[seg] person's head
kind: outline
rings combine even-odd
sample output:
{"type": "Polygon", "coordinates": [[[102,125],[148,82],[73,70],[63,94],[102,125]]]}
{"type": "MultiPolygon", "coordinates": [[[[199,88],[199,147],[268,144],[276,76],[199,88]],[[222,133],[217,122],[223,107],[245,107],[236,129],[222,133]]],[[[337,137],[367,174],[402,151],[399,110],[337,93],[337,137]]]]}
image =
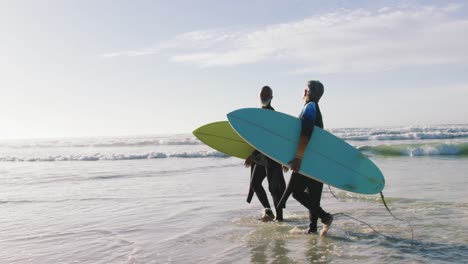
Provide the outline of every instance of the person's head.
{"type": "Polygon", "coordinates": [[[273,93],[272,89],[268,86],[264,86],[261,91],[260,94],[260,98],[262,106],[267,106],[270,104],[273,97],[273,93]]]}
{"type": "Polygon", "coordinates": [[[306,102],[306,103],[313,102],[318,103],[324,92],[324,88],[323,84],[319,81],[315,80],[311,80],[309,81],[308,81],[307,85],[304,91],[304,97],[303,97],[306,102]]]}

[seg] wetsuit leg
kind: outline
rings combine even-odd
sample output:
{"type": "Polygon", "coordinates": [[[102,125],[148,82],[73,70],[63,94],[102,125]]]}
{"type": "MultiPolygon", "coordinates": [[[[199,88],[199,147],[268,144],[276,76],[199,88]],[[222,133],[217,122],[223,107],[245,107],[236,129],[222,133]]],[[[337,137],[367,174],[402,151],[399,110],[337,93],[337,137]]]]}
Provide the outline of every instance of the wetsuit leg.
{"type": "Polygon", "coordinates": [[[309,233],[313,232],[317,232],[317,222],[319,217],[321,219],[322,223],[328,219],[331,216],[323,210],[320,205],[323,183],[317,181],[309,178],[298,173],[294,173],[291,175],[291,179],[290,183],[293,182],[293,197],[304,206],[309,210],[309,217],[311,222],[309,226],[309,233]]]}
{"type": "Polygon", "coordinates": [[[251,177],[250,187],[256,194],[259,200],[265,209],[266,208],[271,208],[265,191],[262,185],[262,183],[266,176],[266,171],[265,167],[254,163],[253,167],[251,177]]]}
{"type": "Polygon", "coordinates": [[[293,197],[294,198],[305,207],[309,209],[311,209],[312,202],[309,194],[304,191],[308,188],[307,183],[306,177],[298,173],[294,172],[291,176],[290,181],[287,188],[291,188],[293,197]]]}
{"type": "Polygon", "coordinates": [[[269,190],[273,198],[274,203],[275,207],[278,205],[285,190],[286,186],[282,169],[281,165],[277,163],[272,163],[270,167],[267,167],[267,177],[269,184],[269,190]]]}
{"type": "MultiPolygon", "coordinates": [[[[313,211],[311,210],[309,210],[309,217],[310,221],[309,228],[309,233],[317,233],[318,229],[317,222],[318,224],[318,215],[313,213],[313,211]]],[[[314,204],[314,199],[317,199],[318,192],[317,194],[313,188],[313,186],[309,185],[309,187],[307,191],[309,194],[311,198],[312,204],[311,206],[315,205],[314,204]]],[[[318,204],[320,207],[321,193],[321,188],[320,191],[320,195],[318,196],[318,204]]]]}
{"type": "Polygon", "coordinates": [[[318,216],[314,215],[310,209],[309,211],[309,217],[310,221],[308,234],[309,233],[317,233],[318,229],[317,225],[318,221],[318,216]]]}
{"type": "Polygon", "coordinates": [[[309,178],[307,179],[308,183],[307,185],[308,191],[308,193],[311,199],[311,207],[310,209],[313,215],[319,217],[323,224],[330,216],[330,214],[324,211],[320,205],[323,187],[323,183],[320,182],[309,178]]]}
{"type": "Polygon", "coordinates": [[[269,185],[269,190],[273,198],[273,200],[276,210],[276,220],[283,221],[283,213],[284,203],[282,206],[278,206],[280,202],[282,196],[285,190],[286,186],[282,169],[281,165],[275,162],[269,162],[270,166],[267,167],[267,177],[269,185]]]}

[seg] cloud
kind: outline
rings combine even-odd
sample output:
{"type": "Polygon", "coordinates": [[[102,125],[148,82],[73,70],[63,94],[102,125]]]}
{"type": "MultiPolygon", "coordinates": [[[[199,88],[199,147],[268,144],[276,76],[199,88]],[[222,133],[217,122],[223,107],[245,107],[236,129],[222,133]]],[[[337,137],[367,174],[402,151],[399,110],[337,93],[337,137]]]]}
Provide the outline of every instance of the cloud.
{"type": "Polygon", "coordinates": [[[254,29],[220,29],[196,31],[182,34],[153,48],[106,54],[102,57],[137,56],[155,54],[169,56],[169,60],[178,63],[187,63],[203,67],[230,66],[255,63],[263,61],[284,62],[296,62],[304,66],[292,71],[296,73],[317,72],[325,73],[346,72],[373,72],[409,66],[461,63],[468,62],[468,20],[451,16],[460,9],[460,5],[449,5],[444,7],[422,7],[418,9],[385,7],[375,11],[362,9],[352,10],[343,10],[314,16],[288,23],[276,24],[254,29]]]}

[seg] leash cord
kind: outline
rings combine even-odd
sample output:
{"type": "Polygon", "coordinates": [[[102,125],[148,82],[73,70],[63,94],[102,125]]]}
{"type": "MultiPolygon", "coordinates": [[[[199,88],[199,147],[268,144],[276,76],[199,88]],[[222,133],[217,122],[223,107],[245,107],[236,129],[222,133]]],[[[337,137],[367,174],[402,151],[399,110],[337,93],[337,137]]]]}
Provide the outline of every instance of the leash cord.
{"type": "MultiPolygon", "coordinates": [[[[393,218],[400,221],[405,222],[409,225],[411,232],[411,240],[414,240],[414,232],[412,224],[409,221],[398,218],[392,213],[387,204],[384,198],[384,196],[382,192],[380,192],[380,195],[384,205],[387,210],[393,218]]],[[[338,216],[342,215],[361,223],[367,226],[373,230],[374,232],[387,238],[392,238],[379,232],[369,224],[363,221],[350,216],[344,213],[338,213],[333,215],[334,216],[338,216]]],[[[329,190],[332,195],[338,200],[340,200],[334,193],[329,185],[328,186],[329,190]]]]}
{"type": "Polygon", "coordinates": [[[393,218],[400,221],[405,222],[409,225],[411,231],[412,237],[411,235],[411,240],[414,240],[414,233],[412,224],[409,221],[405,220],[395,217],[391,211],[390,210],[385,201],[384,196],[382,192],[380,192],[381,200],[382,198],[383,203],[387,210],[393,218]]]}

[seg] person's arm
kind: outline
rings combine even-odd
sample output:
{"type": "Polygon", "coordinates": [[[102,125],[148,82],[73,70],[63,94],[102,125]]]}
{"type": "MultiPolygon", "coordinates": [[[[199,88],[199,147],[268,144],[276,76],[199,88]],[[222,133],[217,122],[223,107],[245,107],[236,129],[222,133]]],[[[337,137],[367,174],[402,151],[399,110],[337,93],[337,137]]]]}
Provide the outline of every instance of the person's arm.
{"type": "Polygon", "coordinates": [[[315,105],[307,105],[304,109],[300,116],[301,120],[301,132],[297,148],[294,159],[290,162],[291,168],[294,172],[298,172],[300,169],[301,163],[306,149],[313,131],[316,116],[316,112],[315,105]]]}
{"type": "Polygon", "coordinates": [[[247,168],[251,167],[253,163],[253,159],[252,155],[249,155],[245,161],[244,164],[245,167],[247,168]]]}
{"type": "Polygon", "coordinates": [[[254,162],[256,155],[257,157],[260,153],[259,151],[255,149],[246,159],[244,163],[244,165],[246,168],[251,167],[254,162]]]}
{"type": "Polygon", "coordinates": [[[291,163],[291,168],[294,172],[298,172],[300,168],[304,153],[309,141],[309,139],[307,136],[303,135],[301,135],[299,141],[295,157],[291,163]]]}

